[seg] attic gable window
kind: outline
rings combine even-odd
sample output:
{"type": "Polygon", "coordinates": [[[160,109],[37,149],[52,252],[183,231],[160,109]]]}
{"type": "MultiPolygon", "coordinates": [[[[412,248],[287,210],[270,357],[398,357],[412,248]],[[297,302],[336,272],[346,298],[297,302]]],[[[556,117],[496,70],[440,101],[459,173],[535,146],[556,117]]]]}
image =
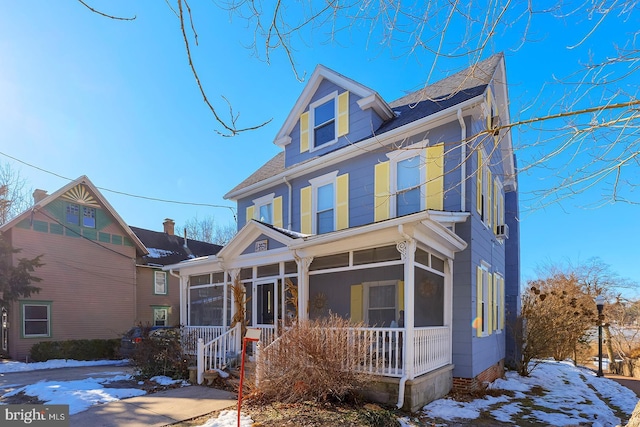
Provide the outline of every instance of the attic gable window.
{"type": "Polygon", "coordinates": [[[96,209],[91,207],[85,206],[81,206],[77,204],[69,203],[66,207],[66,223],[74,225],[80,225],[84,227],[91,228],[96,228],[96,209]]]}
{"type": "Polygon", "coordinates": [[[314,147],[318,147],[333,142],[335,139],[335,98],[332,98],[327,101],[313,108],[314,122],[313,139],[314,137],[314,147]]]}

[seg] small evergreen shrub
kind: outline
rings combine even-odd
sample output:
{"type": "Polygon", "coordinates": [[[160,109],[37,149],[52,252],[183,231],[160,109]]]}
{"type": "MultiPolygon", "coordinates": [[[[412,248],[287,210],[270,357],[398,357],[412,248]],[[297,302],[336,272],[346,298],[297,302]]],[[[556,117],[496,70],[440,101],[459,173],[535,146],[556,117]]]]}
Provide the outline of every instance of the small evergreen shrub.
{"type": "Polygon", "coordinates": [[[57,359],[86,360],[90,360],[117,359],[118,349],[120,343],[120,339],[90,339],[41,342],[33,345],[30,350],[30,360],[36,362],[42,362],[57,359]]]}

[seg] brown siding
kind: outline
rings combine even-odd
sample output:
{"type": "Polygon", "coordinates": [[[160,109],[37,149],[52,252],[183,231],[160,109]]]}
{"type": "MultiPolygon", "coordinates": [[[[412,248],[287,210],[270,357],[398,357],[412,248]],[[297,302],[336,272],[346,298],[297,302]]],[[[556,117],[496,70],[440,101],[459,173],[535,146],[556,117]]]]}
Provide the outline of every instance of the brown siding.
{"type": "MultiPolygon", "coordinates": [[[[14,303],[11,312],[9,343],[10,356],[17,360],[25,360],[32,345],[43,340],[57,340],[103,338],[116,338],[134,324],[135,314],[135,247],[112,244],[14,227],[12,231],[12,245],[22,250],[15,258],[23,257],[30,258],[42,254],[42,260],[46,265],[37,269],[34,275],[43,279],[37,286],[41,288],[40,292],[31,296],[29,300],[52,301],[51,318],[51,338],[21,338],[20,303],[14,303]]],[[[123,235],[122,229],[115,222],[100,231],[123,235]]],[[[49,220],[36,213],[34,219],[44,221],[49,220]]]]}
{"type": "Polygon", "coordinates": [[[139,266],[137,269],[137,305],[136,324],[140,323],[144,325],[153,325],[153,306],[170,306],[168,316],[168,325],[173,326],[178,325],[180,320],[179,309],[179,279],[170,275],[167,271],[168,285],[168,291],[167,295],[154,295],[154,272],[160,269],[139,266]]]}

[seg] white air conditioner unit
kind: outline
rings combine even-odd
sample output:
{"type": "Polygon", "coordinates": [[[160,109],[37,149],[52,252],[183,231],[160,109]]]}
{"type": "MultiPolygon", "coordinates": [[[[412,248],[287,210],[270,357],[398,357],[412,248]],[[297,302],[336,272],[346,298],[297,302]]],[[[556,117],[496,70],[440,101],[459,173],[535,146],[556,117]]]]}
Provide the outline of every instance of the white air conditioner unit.
{"type": "Polygon", "coordinates": [[[509,228],[507,224],[497,225],[496,236],[497,238],[502,240],[510,238],[509,237],[509,228]]]}

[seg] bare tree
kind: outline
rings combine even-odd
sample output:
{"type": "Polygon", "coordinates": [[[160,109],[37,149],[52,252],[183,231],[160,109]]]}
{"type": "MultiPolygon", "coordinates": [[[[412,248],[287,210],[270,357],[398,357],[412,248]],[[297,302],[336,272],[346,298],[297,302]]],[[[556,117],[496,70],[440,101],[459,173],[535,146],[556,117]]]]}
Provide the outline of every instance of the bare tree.
{"type": "Polygon", "coordinates": [[[19,171],[13,168],[10,163],[0,163],[0,225],[5,223],[31,206],[31,197],[30,192],[27,188],[26,180],[22,178],[19,171]]]}
{"type": "MultiPolygon", "coordinates": [[[[249,126],[238,126],[239,115],[222,94],[222,106],[214,105],[204,88],[193,53],[203,43],[196,28],[214,25],[213,14],[222,10],[249,29],[248,47],[256,57],[268,63],[277,60],[276,51],[286,58],[296,79],[304,80],[307,71],[299,68],[296,58],[297,52],[320,44],[331,43],[370,51],[373,58],[387,52],[397,58],[409,58],[425,65],[425,85],[453,69],[471,66],[497,49],[516,53],[532,43],[561,45],[566,52],[580,52],[582,58],[567,75],[555,75],[534,91],[531,100],[520,100],[526,108],[514,113],[511,121],[500,126],[502,136],[515,127],[525,136],[515,144],[520,156],[520,173],[535,169],[541,187],[520,200],[535,207],[542,207],[596,188],[600,191],[594,204],[617,202],[640,203],[636,191],[640,169],[639,106],[637,78],[640,61],[638,46],[637,5],[636,0],[603,0],[572,3],[558,1],[539,6],[531,2],[515,2],[508,0],[494,0],[481,4],[439,0],[409,2],[362,0],[356,1],[334,0],[293,2],[252,0],[217,0],[212,4],[191,4],[186,0],[166,0],[166,4],[175,14],[189,65],[207,108],[212,112],[222,135],[231,136],[258,128],[269,122],[269,117],[249,126]],[[562,39],[544,40],[548,22],[565,24],[570,29],[562,39]],[[589,43],[597,35],[601,41],[595,53],[589,43]],[[356,44],[354,35],[367,36],[364,44],[356,44]],[[617,26],[615,32],[603,27],[608,24],[617,26]],[[227,107],[228,115],[220,114],[227,107]]],[[[87,9],[112,19],[130,19],[94,9],[84,0],[77,0],[87,9]]],[[[214,82],[221,89],[227,82],[214,82]]],[[[465,145],[479,135],[470,135],[465,145]]]]}
{"type": "Polygon", "coordinates": [[[226,245],[233,237],[237,231],[235,225],[231,224],[223,225],[219,225],[213,216],[208,216],[201,219],[196,216],[186,221],[184,226],[179,228],[184,228],[187,234],[188,238],[220,245],[226,245]]]}

